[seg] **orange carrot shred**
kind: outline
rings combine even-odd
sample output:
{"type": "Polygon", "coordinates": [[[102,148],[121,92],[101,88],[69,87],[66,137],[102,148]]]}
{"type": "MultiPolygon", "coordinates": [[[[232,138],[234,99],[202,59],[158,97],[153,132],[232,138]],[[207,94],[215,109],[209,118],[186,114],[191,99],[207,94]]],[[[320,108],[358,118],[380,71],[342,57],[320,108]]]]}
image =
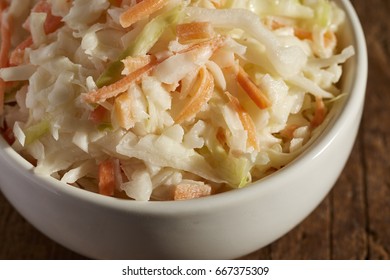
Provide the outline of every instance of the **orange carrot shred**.
{"type": "Polygon", "coordinates": [[[8,67],[8,59],[9,53],[11,46],[11,24],[12,26],[11,20],[12,20],[10,16],[6,17],[2,12],[1,19],[1,37],[0,58],[0,67],[8,67]]]}
{"type": "Polygon", "coordinates": [[[9,61],[10,65],[16,66],[22,64],[23,62],[24,57],[25,49],[33,45],[33,43],[32,36],[29,36],[28,38],[23,41],[17,46],[16,45],[15,49],[11,52],[9,61]]]}
{"type": "MultiPolygon", "coordinates": [[[[9,66],[8,59],[9,61],[9,53],[11,46],[11,18],[4,15],[4,12],[6,8],[6,3],[1,2],[0,13],[0,33],[1,37],[0,54],[0,68],[7,67],[9,66]]],[[[4,110],[4,99],[6,84],[3,79],[0,79],[0,115],[2,115],[4,110]]]]}
{"type": "Polygon", "coordinates": [[[194,44],[192,44],[188,47],[178,52],[179,53],[183,53],[191,51],[197,49],[205,48],[210,47],[212,52],[214,52],[219,48],[225,43],[225,37],[221,36],[218,36],[206,41],[199,42],[194,44]]]}
{"type": "Polygon", "coordinates": [[[175,119],[175,123],[181,123],[187,120],[197,114],[202,108],[211,98],[214,90],[214,81],[212,76],[206,68],[202,67],[199,71],[197,80],[193,88],[189,94],[191,98],[178,115],[175,119]]]}
{"type": "Polygon", "coordinates": [[[84,100],[87,102],[92,103],[102,102],[110,98],[115,97],[121,93],[126,91],[132,83],[136,83],[141,81],[142,77],[146,75],[154,69],[157,64],[157,61],[153,61],[148,64],[138,69],[114,83],[110,85],[100,88],[95,91],[89,93],[84,96],[84,100]]]}
{"type": "MultiPolygon", "coordinates": [[[[299,27],[294,27],[294,35],[298,38],[302,40],[308,39],[306,40],[312,40],[312,32],[309,31],[299,27]]],[[[273,30],[277,30],[277,29],[286,27],[287,25],[274,19],[272,19],[268,24],[269,27],[273,30]]]]}
{"type": "Polygon", "coordinates": [[[122,3],[122,0],[109,0],[110,3],[115,6],[120,7],[122,3]]]}
{"type": "Polygon", "coordinates": [[[169,1],[167,0],[145,0],[141,2],[136,2],[138,3],[133,6],[132,6],[122,13],[120,17],[120,23],[123,28],[126,28],[139,21],[140,20],[145,18],[151,14],[159,10],[165,6],[169,1]]]}
{"type": "Polygon", "coordinates": [[[252,118],[242,106],[237,98],[229,93],[230,92],[225,92],[225,93],[229,100],[231,105],[238,114],[241,122],[244,128],[247,132],[248,133],[248,137],[247,144],[252,147],[256,150],[260,150],[259,149],[256,133],[256,128],[252,118]]]}
{"type": "Polygon", "coordinates": [[[121,60],[124,65],[124,72],[121,73],[124,74],[128,74],[152,62],[153,59],[152,56],[148,55],[142,55],[144,56],[139,56],[135,57],[129,56],[126,58],[122,60],[121,60]]]}
{"type": "MultiPolygon", "coordinates": [[[[132,83],[136,83],[140,82],[143,77],[153,71],[153,70],[158,64],[163,62],[166,58],[159,61],[152,57],[151,62],[129,74],[118,81],[112,84],[103,87],[91,92],[87,93],[84,97],[85,102],[94,103],[102,102],[110,98],[115,97],[121,93],[126,91],[132,83]]],[[[217,38],[189,46],[189,47],[178,52],[179,53],[183,53],[202,48],[206,47],[210,47],[212,52],[214,51],[223,44],[224,40],[222,37],[217,37],[217,38]]]]}
{"type": "Polygon", "coordinates": [[[89,121],[90,120],[96,124],[99,124],[105,121],[106,120],[109,113],[109,111],[104,107],[100,105],[99,105],[90,113],[89,117],[89,121]]]}
{"type": "MultiPolygon", "coordinates": [[[[42,0],[33,7],[32,12],[39,12],[47,14],[46,19],[44,24],[44,28],[45,34],[50,34],[54,32],[58,29],[63,25],[62,18],[58,16],[54,16],[51,11],[51,6],[46,0],[42,0]]],[[[19,65],[23,63],[23,58],[25,49],[33,45],[33,40],[31,35],[23,41],[11,52],[10,57],[10,65],[19,65]]],[[[28,19],[26,25],[29,30],[29,24],[28,19]]]]}
{"type": "Polygon", "coordinates": [[[208,22],[192,22],[190,23],[185,23],[177,25],[176,30],[177,35],[179,43],[183,43],[182,44],[190,42],[195,40],[210,39],[214,36],[214,31],[211,24],[208,22]]]}
{"type": "Polygon", "coordinates": [[[252,100],[260,109],[264,109],[270,106],[271,104],[270,102],[264,93],[257,86],[250,78],[249,76],[241,66],[240,65],[238,73],[236,77],[238,83],[244,90],[252,100]]]}
{"type": "Polygon", "coordinates": [[[272,19],[271,20],[266,22],[270,29],[271,28],[273,30],[274,30],[285,27],[285,24],[282,23],[276,20],[272,19]]]}
{"type": "Polygon", "coordinates": [[[301,28],[294,28],[294,35],[298,38],[302,40],[308,39],[306,40],[312,40],[312,32],[305,30],[301,28]]]}
{"type": "Polygon", "coordinates": [[[324,46],[327,48],[333,48],[337,43],[337,38],[335,34],[330,30],[328,30],[328,31],[324,33],[324,46]]]}
{"type": "Polygon", "coordinates": [[[194,199],[202,197],[209,196],[211,193],[211,187],[206,184],[204,185],[190,184],[183,183],[176,186],[174,192],[174,200],[185,200],[194,199]]]}
{"type": "Polygon", "coordinates": [[[224,4],[225,6],[225,0],[219,1],[211,0],[211,3],[217,8],[221,8],[224,4]]]}
{"type": "Polygon", "coordinates": [[[6,86],[4,80],[0,78],[0,117],[3,114],[4,110],[4,106],[5,90],[6,86]]]}
{"type": "Polygon", "coordinates": [[[311,122],[311,127],[314,128],[315,128],[322,124],[325,118],[326,114],[326,108],[324,103],[322,97],[316,96],[316,100],[315,101],[316,103],[314,116],[311,122]]]}
{"type": "Polygon", "coordinates": [[[51,8],[52,10],[51,4],[44,0],[39,1],[34,7],[32,11],[35,12],[42,13],[46,13],[47,15],[44,25],[44,29],[46,34],[49,34],[53,32],[58,29],[59,26],[62,25],[61,20],[62,22],[62,18],[58,16],[54,16],[52,13],[51,8]]]}
{"type": "Polygon", "coordinates": [[[99,164],[99,181],[98,185],[99,191],[100,194],[108,196],[113,196],[115,191],[116,183],[115,167],[115,163],[113,159],[107,159],[99,164]]]}
{"type": "Polygon", "coordinates": [[[120,126],[121,127],[127,130],[134,126],[135,122],[133,114],[131,105],[134,101],[131,94],[128,94],[128,92],[125,92],[115,98],[115,101],[114,106],[115,110],[114,111],[117,119],[120,126]]]}

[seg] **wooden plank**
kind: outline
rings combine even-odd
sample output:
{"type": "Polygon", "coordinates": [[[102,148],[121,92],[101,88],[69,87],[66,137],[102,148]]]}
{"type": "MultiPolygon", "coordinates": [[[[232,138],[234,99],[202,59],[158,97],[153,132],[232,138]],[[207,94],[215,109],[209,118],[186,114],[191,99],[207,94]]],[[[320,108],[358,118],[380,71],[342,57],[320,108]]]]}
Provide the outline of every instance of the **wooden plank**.
{"type": "MultiPolygon", "coordinates": [[[[366,172],[370,175],[367,178],[367,190],[368,218],[369,222],[367,230],[369,234],[369,259],[390,259],[390,162],[389,158],[390,150],[390,134],[388,130],[389,125],[388,121],[390,118],[390,111],[387,107],[390,102],[390,96],[387,94],[381,94],[382,90],[375,83],[379,77],[386,74],[383,73],[371,78],[372,83],[369,86],[369,91],[370,96],[367,103],[368,111],[364,125],[366,131],[364,139],[365,143],[366,172]]],[[[390,88],[390,82],[387,82],[382,88],[390,88]]],[[[372,60],[373,67],[377,65],[377,60],[372,60]]],[[[390,81],[390,76],[385,78],[390,81]]]]}
{"type": "Polygon", "coordinates": [[[369,259],[390,259],[390,175],[390,163],[388,158],[389,152],[389,147],[390,139],[389,135],[383,135],[375,133],[365,136],[369,143],[366,147],[367,161],[367,171],[373,175],[368,177],[367,200],[369,207],[368,215],[369,223],[368,231],[369,235],[369,259]]]}
{"type": "Polygon", "coordinates": [[[363,121],[365,170],[367,175],[366,180],[367,187],[366,196],[368,225],[366,230],[368,234],[368,259],[390,259],[390,162],[389,158],[390,150],[390,112],[389,108],[390,104],[390,73],[389,69],[390,59],[390,21],[387,19],[390,12],[390,2],[377,0],[369,1],[359,1],[355,0],[353,2],[364,27],[367,41],[369,60],[369,74],[365,112],[363,121]]]}

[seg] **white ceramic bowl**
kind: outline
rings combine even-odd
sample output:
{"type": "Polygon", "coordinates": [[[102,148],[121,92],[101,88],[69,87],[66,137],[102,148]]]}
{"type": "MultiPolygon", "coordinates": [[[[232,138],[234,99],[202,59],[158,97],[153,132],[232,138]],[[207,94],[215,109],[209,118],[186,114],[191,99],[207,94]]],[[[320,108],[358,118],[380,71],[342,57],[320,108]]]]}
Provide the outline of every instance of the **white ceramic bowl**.
{"type": "Polygon", "coordinates": [[[347,14],[347,22],[342,35],[341,43],[355,46],[356,54],[346,65],[343,80],[343,90],[349,93],[349,97],[339,107],[336,114],[320,137],[295,161],[283,169],[257,183],[246,188],[192,201],[172,202],[145,202],[125,201],[99,195],[67,186],[51,178],[39,177],[32,172],[32,167],[0,138],[0,182],[1,190],[17,210],[34,226],[53,240],[74,251],[92,258],[105,259],[228,259],[240,257],[272,242],[286,233],[304,219],[321,201],[333,186],[344,166],[355,140],[361,117],[364,101],[367,76],[367,58],[365,41],[361,26],[353,8],[348,0],[337,1],[347,14]]]}

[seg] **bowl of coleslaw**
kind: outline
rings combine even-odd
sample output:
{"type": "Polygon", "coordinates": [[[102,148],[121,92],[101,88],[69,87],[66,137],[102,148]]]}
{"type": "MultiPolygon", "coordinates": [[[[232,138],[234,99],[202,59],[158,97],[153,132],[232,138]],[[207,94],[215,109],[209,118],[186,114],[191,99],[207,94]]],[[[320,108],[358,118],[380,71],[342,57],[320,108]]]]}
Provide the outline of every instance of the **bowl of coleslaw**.
{"type": "Polygon", "coordinates": [[[362,115],[367,77],[367,54],[364,36],[359,20],[350,2],[321,0],[247,1],[224,0],[184,1],[172,0],[116,1],[98,0],[92,5],[87,1],[40,0],[22,1],[4,1],[1,13],[1,34],[0,83],[1,89],[0,188],[12,205],[33,225],[49,237],[68,248],[91,258],[103,259],[231,259],[245,255],[274,241],[289,231],[307,216],[329,192],[341,172],[354,144],[362,115]]]}

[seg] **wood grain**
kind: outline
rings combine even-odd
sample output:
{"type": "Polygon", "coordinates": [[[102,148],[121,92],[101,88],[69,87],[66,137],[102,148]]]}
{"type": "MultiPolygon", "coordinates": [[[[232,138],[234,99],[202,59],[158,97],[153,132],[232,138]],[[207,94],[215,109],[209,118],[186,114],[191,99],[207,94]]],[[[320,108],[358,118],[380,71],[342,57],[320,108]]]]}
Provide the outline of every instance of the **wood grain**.
{"type": "Polygon", "coordinates": [[[369,59],[369,74],[366,95],[366,102],[360,132],[350,158],[344,170],[332,191],[322,204],[299,226],[277,242],[248,256],[251,259],[315,259],[319,258],[328,259],[390,259],[390,109],[390,22],[389,18],[390,8],[390,2],[378,0],[367,1],[359,0],[351,0],[362,23],[366,36],[369,59]]]}
{"type": "Polygon", "coordinates": [[[373,1],[358,1],[356,0],[352,2],[361,18],[367,41],[369,58],[369,76],[365,112],[362,124],[362,131],[361,140],[363,144],[361,148],[364,157],[363,166],[366,175],[365,178],[366,190],[365,197],[367,209],[366,210],[366,216],[367,220],[366,229],[368,244],[367,258],[372,259],[390,259],[390,156],[390,112],[389,108],[390,104],[390,72],[389,68],[390,56],[390,23],[389,18],[390,6],[390,2],[377,0],[373,1]]]}
{"type": "MultiPolygon", "coordinates": [[[[390,1],[376,0],[367,1],[361,0],[351,0],[362,22],[366,37],[369,54],[369,76],[364,114],[359,134],[351,155],[339,179],[330,193],[311,215],[289,233],[268,246],[244,257],[246,259],[390,259],[390,95],[390,1]]],[[[84,259],[84,257],[66,249],[47,238],[25,221],[0,194],[0,259],[84,259]]]]}

